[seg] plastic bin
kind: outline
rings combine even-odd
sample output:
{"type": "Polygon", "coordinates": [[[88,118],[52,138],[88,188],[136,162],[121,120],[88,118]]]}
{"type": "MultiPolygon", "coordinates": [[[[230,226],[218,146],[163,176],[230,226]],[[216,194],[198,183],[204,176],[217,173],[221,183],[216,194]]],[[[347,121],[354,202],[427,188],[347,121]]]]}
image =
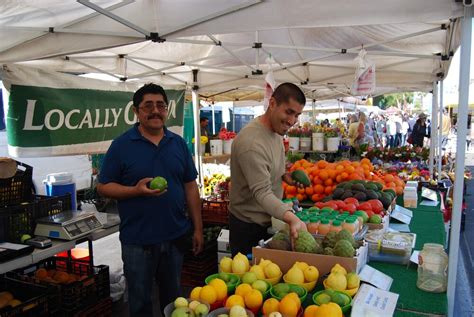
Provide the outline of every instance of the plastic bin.
{"type": "Polygon", "coordinates": [[[43,182],[45,185],[45,191],[47,196],[61,196],[67,194],[71,194],[71,210],[77,210],[77,202],[76,185],[74,181],[73,182],[73,177],[72,173],[65,172],[63,173],[58,173],[48,174],[46,178],[43,182]]]}
{"type": "Polygon", "coordinates": [[[17,161],[17,173],[13,177],[4,179],[0,179],[0,206],[19,204],[32,199],[33,191],[33,182],[32,180],[33,168],[27,164],[23,163],[17,161]]]}
{"type": "Polygon", "coordinates": [[[48,307],[48,297],[47,299],[48,288],[30,283],[6,277],[2,277],[0,280],[0,292],[8,291],[12,294],[14,298],[20,300],[22,303],[15,307],[7,306],[0,310],[0,316],[5,317],[21,316],[30,317],[34,317],[49,316],[48,307]]]}
{"type": "Polygon", "coordinates": [[[50,313],[56,313],[60,316],[69,316],[86,308],[97,303],[101,299],[110,297],[110,287],[109,268],[107,265],[91,266],[87,263],[78,260],[74,260],[67,258],[52,257],[25,268],[8,273],[9,277],[35,284],[47,286],[53,290],[49,293],[48,300],[48,307],[50,307],[50,313]],[[61,271],[75,274],[80,277],[80,280],[67,284],[60,284],[37,278],[35,273],[38,268],[42,268],[49,270],[61,271]]]}

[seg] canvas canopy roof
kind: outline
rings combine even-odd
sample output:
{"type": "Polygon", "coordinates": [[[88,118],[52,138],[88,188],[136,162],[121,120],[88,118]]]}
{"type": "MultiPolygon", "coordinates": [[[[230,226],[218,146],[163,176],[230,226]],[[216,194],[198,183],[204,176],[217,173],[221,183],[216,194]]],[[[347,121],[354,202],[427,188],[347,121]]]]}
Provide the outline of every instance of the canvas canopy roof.
{"type": "Polygon", "coordinates": [[[354,76],[355,66],[354,59],[363,45],[376,65],[377,89],[374,95],[400,91],[428,91],[432,89],[432,82],[444,77],[449,67],[450,57],[459,45],[462,6],[453,0],[364,0],[358,1],[336,0],[301,0],[297,1],[275,0],[230,0],[224,1],[202,0],[95,0],[64,1],[60,0],[20,0],[0,2],[0,64],[18,63],[50,70],[80,73],[101,72],[130,81],[157,82],[167,87],[184,85],[189,89],[197,85],[202,98],[209,100],[262,100],[264,76],[272,67],[276,83],[288,81],[301,85],[309,99],[325,99],[348,96],[354,76]],[[266,59],[271,53],[276,63],[268,66],[266,59]],[[196,84],[192,72],[198,69],[196,84]]]}

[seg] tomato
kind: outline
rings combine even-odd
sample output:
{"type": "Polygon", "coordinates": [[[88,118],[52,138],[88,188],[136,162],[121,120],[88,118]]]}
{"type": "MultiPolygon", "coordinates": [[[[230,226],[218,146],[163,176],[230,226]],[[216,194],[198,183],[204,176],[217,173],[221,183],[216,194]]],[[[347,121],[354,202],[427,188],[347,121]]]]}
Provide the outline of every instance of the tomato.
{"type": "Polygon", "coordinates": [[[372,210],[377,213],[379,213],[384,210],[384,209],[383,205],[381,201],[377,199],[373,199],[368,201],[372,207],[372,210]]]}
{"type": "Polygon", "coordinates": [[[345,211],[349,211],[351,215],[352,214],[357,210],[357,208],[355,204],[347,203],[346,204],[344,210],[345,211]]]}
{"type": "Polygon", "coordinates": [[[366,210],[365,212],[366,212],[369,218],[375,214],[370,210],[366,210]]]}
{"type": "Polygon", "coordinates": [[[319,201],[320,202],[314,203],[316,204],[314,205],[320,209],[324,207],[324,203],[319,201]]]}
{"type": "Polygon", "coordinates": [[[329,201],[326,206],[327,206],[335,210],[338,210],[339,208],[338,204],[334,201],[329,201]]]}
{"type": "Polygon", "coordinates": [[[359,210],[370,211],[374,211],[372,210],[372,206],[369,202],[365,202],[361,204],[357,207],[359,210]]]}
{"type": "Polygon", "coordinates": [[[355,198],[351,197],[349,198],[347,198],[343,201],[346,203],[353,204],[357,206],[359,205],[359,201],[355,198]]]}
{"type": "Polygon", "coordinates": [[[347,204],[343,201],[341,200],[338,200],[334,201],[338,206],[340,210],[344,210],[344,209],[346,205],[347,204]]]}

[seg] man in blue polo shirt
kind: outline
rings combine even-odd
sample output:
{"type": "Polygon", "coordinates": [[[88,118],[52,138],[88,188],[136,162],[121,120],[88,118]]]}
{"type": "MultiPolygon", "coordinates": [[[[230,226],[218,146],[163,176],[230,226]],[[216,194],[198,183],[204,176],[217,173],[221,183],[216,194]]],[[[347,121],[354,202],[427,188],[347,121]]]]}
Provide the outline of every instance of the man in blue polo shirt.
{"type": "Polygon", "coordinates": [[[167,129],[165,125],[168,112],[168,100],[163,87],[153,84],[146,84],[133,95],[133,109],[139,121],[130,129],[113,141],[105,157],[99,179],[98,191],[101,195],[118,200],[118,207],[121,220],[120,229],[120,237],[125,276],[128,286],[130,316],[152,316],[153,312],[151,299],[153,282],[156,272],[158,281],[161,309],[180,295],[180,278],[184,252],[192,247],[195,255],[202,250],[203,242],[200,198],[196,181],[197,173],[191,156],[183,139],[167,129]],[[156,176],[162,176],[168,181],[168,187],[166,191],[153,190],[148,187],[149,182],[156,176]],[[192,245],[186,243],[193,229],[192,245]]]}

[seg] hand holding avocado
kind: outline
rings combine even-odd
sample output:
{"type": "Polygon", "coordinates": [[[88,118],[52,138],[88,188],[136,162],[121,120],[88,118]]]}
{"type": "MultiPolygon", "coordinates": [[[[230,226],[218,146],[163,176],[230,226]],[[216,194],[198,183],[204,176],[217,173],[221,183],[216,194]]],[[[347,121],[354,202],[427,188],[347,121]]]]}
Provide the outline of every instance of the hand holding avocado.
{"type": "Polygon", "coordinates": [[[164,178],[160,177],[156,177],[154,178],[145,178],[139,181],[135,186],[135,188],[138,194],[142,196],[160,196],[166,193],[167,191],[167,182],[164,178]]]}

